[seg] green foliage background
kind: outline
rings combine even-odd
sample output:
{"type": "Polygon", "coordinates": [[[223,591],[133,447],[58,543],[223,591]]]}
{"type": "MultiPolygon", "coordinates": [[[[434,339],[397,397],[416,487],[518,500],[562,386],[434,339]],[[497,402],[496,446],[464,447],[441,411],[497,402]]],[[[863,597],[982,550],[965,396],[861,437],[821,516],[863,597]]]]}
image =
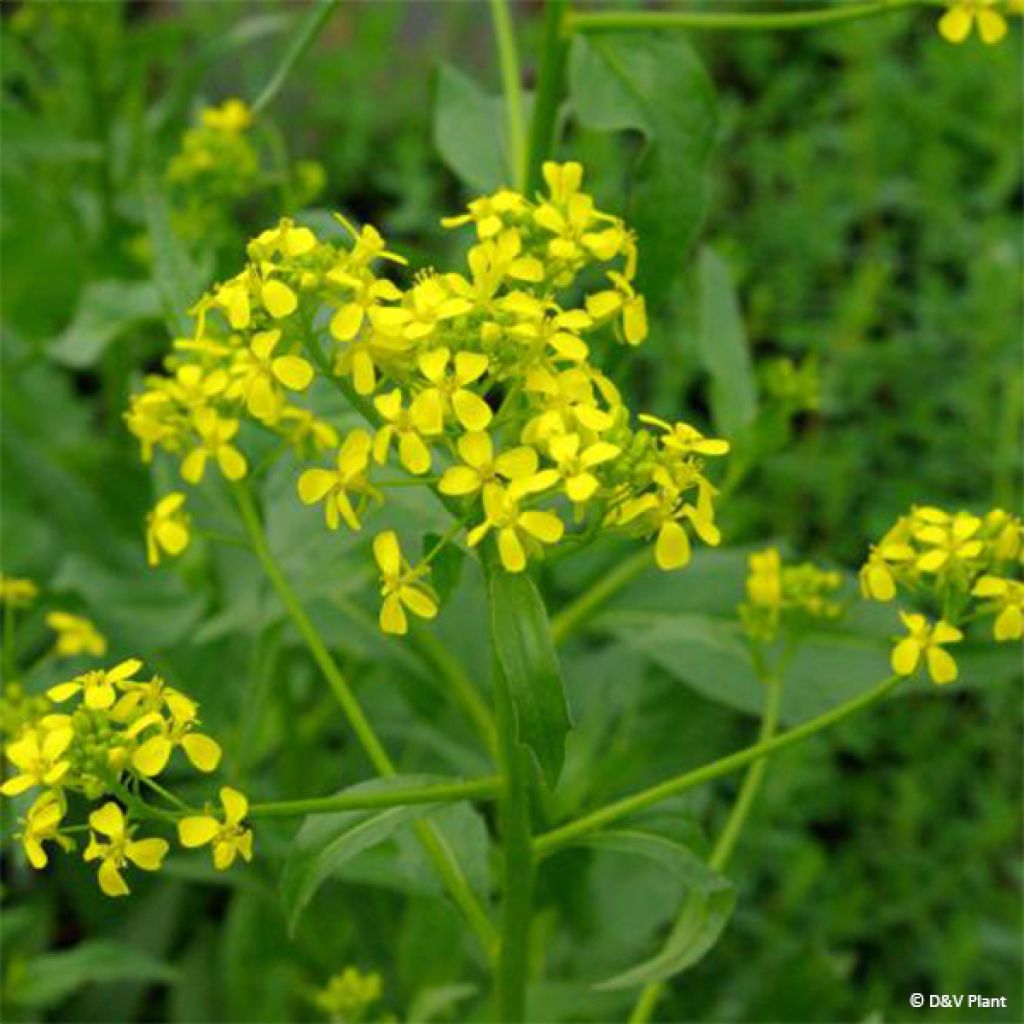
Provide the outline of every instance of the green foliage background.
{"type": "MultiPolygon", "coordinates": [[[[930,13],[913,12],[810,32],[692,37],[718,98],[702,224],[678,223],[677,264],[653,268],[652,338],[614,373],[636,406],[712,425],[708,395],[783,355],[817,363],[821,408],[788,420],[751,378],[738,399],[762,405],[747,425],[750,468],[721,510],[726,546],[674,578],[642,575],[563,656],[575,721],[564,781],[544,812],[561,817],[751,742],[756,706],[721,633],[741,595],[745,551],[779,539],[793,552],[855,570],[869,542],[914,501],[969,508],[1019,507],[1021,403],[1021,41],[950,48],[935,34],[930,13]]],[[[154,221],[147,191],[201,104],[259,93],[302,10],[289,4],[55,4],[3,10],[2,235],[3,569],[41,582],[54,602],[94,617],[119,656],[137,654],[201,701],[209,731],[224,738],[229,775],[262,799],[326,793],[369,775],[279,608],[244,553],[199,546],[174,571],[145,571],[139,527],[154,487],[121,423],[125,395],[166,348],[165,301],[137,254],[154,221]]],[[[970,659],[966,683],[944,699],[915,683],[906,697],[777,758],[729,872],[739,888],[738,910],[713,953],[674,983],[662,1019],[741,1021],[917,1020],[910,992],[1006,994],[1009,1006],[985,1019],[1021,1019],[1021,701],[1016,657],[970,659]]],[[[203,860],[178,855],[126,903],[104,900],[81,864],[62,858],[40,879],[4,847],[3,968],[5,1020],[294,1020],[314,1017],[308,993],[348,962],[384,974],[384,1010],[401,1019],[459,1020],[485,1012],[478,959],[405,834],[352,860],[318,893],[290,941],[276,886],[295,823],[261,824],[254,867],[216,878],[203,860]]],[[[426,102],[447,82],[453,119],[498,85],[485,4],[344,4],[269,112],[290,156],[323,162],[328,186],[315,205],[375,223],[420,265],[442,264],[458,245],[438,224],[468,193],[450,168],[486,177],[488,153],[454,152],[426,102]]],[[[488,762],[437,680],[437,642],[421,636],[404,648],[377,635],[364,538],[325,536],[291,496],[294,481],[273,474],[265,487],[271,543],[408,771],[485,773],[488,762]]],[[[530,990],[534,1020],[623,1020],[632,993],[596,991],[591,984],[652,953],[672,918],[678,894],[672,880],[623,855],[572,849],[544,867],[534,945],[548,981],[530,990]]],[[[631,111],[624,136],[578,108],[558,152],[581,160],[605,209],[624,209],[645,135],[665,146],[663,174],[698,190],[669,94],[663,110],[631,111]]],[[[798,719],[840,699],[847,674],[863,685],[885,672],[885,636],[896,624],[881,616],[822,642],[802,660],[789,714],[798,719]]],[[[227,233],[191,249],[181,275],[199,285],[233,271],[245,238],[281,212],[274,185],[243,206],[227,233]]],[[[488,674],[479,618],[480,581],[467,572],[435,632],[475,676],[488,674]]],[[[488,889],[487,818],[465,805],[437,817],[482,892],[488,889]]],[[[736,783],[725,779],[667,807],[697,848],[722,819],[736,783]]],[[[554,611],[629,552],[602,547],[542,574],[554,611]]],[[[515,5],[528,76],[540,26],[535,6],[515,5]]],[[[25,622],[21,651],[28,660],[46,645],[41,608],[25,622]]],[[[411,497],[403,513],[430,528],[433,510],[411,497]]],[[[976,1011],[938,1010],[928,1020],[977,1020],[976,1011]]]]}

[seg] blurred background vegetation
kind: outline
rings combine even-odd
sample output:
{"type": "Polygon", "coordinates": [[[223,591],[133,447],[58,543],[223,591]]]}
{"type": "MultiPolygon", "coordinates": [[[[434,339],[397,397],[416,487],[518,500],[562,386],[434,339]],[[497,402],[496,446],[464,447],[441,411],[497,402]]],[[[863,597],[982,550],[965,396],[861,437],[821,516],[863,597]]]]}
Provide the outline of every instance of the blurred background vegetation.
{"type": "MultiPolygon", "coordinates": [[[[614,372],[637,406],[711,426],[709,361],[700,341],[707,259],[724,261],[744,322],[728,324],[751,354],[760,411],[748,468],[721,509],[727,548],[671,580],[642,575],[565,658],[578,729],[557,810],[593,804],[751,741],[750,698],[713,692],[730,661],[704,636],[696,646],[657,630],[656,614],[730,615],[741,594],[745,551],[765,541],[854,572],[870,542],[912,503],[1019,510],[1021,409],[1021,41],[951,48],[937,36],[930,12],[910,12],[806,32],[693,35],[717,94],[718,121],[703,228],[651,316],[651,339],[614,372]]],[[[146,573],[140,531],[153,483],[120,419],[128,392],[168,346],[146,192],[165,188],[198,287],[235,271],[245,239],[289,208],[323,224],[329,209],[376,225],[419,265],[440,265],[462,244],[438,224],[470,194],[452,168],[432,110],[442,61],[496,93],[498,81],[488,7],[482,3],[343,3],[254,132],[262,169],[245,193],[190,212],[164,172],[201,107],[260,93],[304,7],[288,3],[14,3],[2,6],[3,569],[39,581],[48,598],[24,623],[24,660],[45,649],[44,610],[55,604],[91,615],[121,657],[137,653],[202,701],[209,731],[225,737],[231,773],[261,798],[321,793],[366,775],[301,651],[243,554],[194,550],[177,571],[146,573]]],[[[713,954],[675,983],[662,1019],[741,1021],[911,1021],[910,992],[1006,994],[1009,1006],[985,1019],[1021,1019],[1021,706],[1018,665],[1012,656],[981,662],[954,695],[937,698],[924,687],[775,760],[731,871],[741,891],[736,915],[713,954]]],[[[260,828],[256,865],[226,878],[182,857],[125,903],[104,900],[80,864],[66,860],[35,878],[5,849],[3,1005],[5,1020],[296,1020],[316,1017],[309,994],[348,962],[383,975],[382,1016],[458,1021],[479,1009],[479,964],[406,843],[369,852],[320,894],[290,942],[275,896],[279,859],[294,825],[260,828]],[[106,974],[99,960],[76,972],[66,953],[96,940],[126,944],[146,959],[106,974]]],[[[270,522],[283,555],[406,767],[479,772],[486,762],[433,676],[428,642],[405,651],[381,641],[368,618],[374,595],[351,542],[312,540],[313,519],[283,506],[270,522]]],[[[545,875],[535,947],[549,980],[531,992],[535,1020],[623,1020],[631,993],[598,993],[589,984],[654,948],[674,909],[671,885],[631,862],[573,850],[554,859],[545,875]]],[[[638,141],[570,128],[558,154],[582,160],[603,207],[618,212],[638,141]]],[[[884,671],[884,644],[866,650],[827,645],[803,664],[808,706],[824,705],[847,670],[875,679],[884,671]]],[[[545,573],[555,608],[626,555],[605,548],[545,573]]],[[[473,645],[471,588],[443,615],[438,634],[472,666],[487,664],[473,645]]],[[[672,808],[709,829],[723,817],[736,783],[724,779],[672,808]]],[[[513,5],[528,85],[535,68],[541,6],[513,5]]],[[[472,859],[487,821],[467,809],[446,824],[472,859]]],[[[977,1020],[967,1009],[932,1011],[929,1020],[977,1020]]]]}

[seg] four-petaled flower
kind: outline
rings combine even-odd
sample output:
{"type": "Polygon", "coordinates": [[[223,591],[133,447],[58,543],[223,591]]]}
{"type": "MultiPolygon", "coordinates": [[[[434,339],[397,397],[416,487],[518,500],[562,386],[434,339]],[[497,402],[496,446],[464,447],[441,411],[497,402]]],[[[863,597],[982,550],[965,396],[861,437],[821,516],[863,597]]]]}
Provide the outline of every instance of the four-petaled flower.
{"type": "Polygon", "coordinates": [[[220,798],[223,809],[223,821],[209,812],[205,815],[184,817],[178,824],[179,838],[183,846],[191,848],[211,844],[214,867],[218,870],[227,870],[239,855],[247,862],[252,859],[253,837],[251,830],[243,827],[242,823],[248,811],[248,802],[245,796],[233,788],[224,786],[220,790],[220,798]]]}
{"type": "Polygon", "coordinates": [[[181,554],[189,544],[189,530],[188,517],[185,511],[186,495],[178,490],[163,497],[147,515],[146,522],[146,542],[147,562],[151,567],[159,564],[162,553],[174,557],[181,554]]]}
{"type": "Polygon", "coordinates": [[[170,715],[166,717],[155,711],[145,714],[133,723],[127,731],[128,738],[135,739],[151,728],[156,728],[154,734],[146,738],[132,754],[131,762],[136,771],[147,778],[161,773],[166,766],[174,748],[180,746],[195,768],[203,772],[211,772],[216,769],[222,754],[219,744],[211,738],[195,730],[198,723],[198,715],[195,703],[180,693],[167,689],[162,696],[170,715]]]}
{"type": "Polygon", "coordinates": [[[1024,634],[1024,583],[1009,579],[986,575],[978,579],[972,590],[973,595],[992,600],[992,608],[998,612],[993,625],[993,636],[999,642],[1020,639],[1024,634]]]}
{"type": "Polygon", "coordinates": [[[58,684],[47,690],[47,696],[58,704],[67,700],[77,693],[82,692],[85,707],[95,710],[104,710],[112,706],[116,699],[116,686],[131,681],[131,677],[142,667],[142,662],[137,659],[128,659],[108,670],[96,670],[88,672],[70,681],[58,684]]]}
{"type": "Polygon", "coordinates": [[[211,457],[215,458],[224,477],[230,481],[237,481],[243,478],[248,470],[244,455],[231,443],[240,427],[238,419],[220,417],[213,409],[205,408],[197,411],[194,417],[194,424],[199,440],[181,463],[181,475],[189,483],[198,484],[204,477],[207,460],[211,457]]]}
{"type": "Polygon", "coordinates": [[[511,448],[495,457],[492,440],[486,432],[475,432],[462,435],[457,442],[457,450],[464,464],[454,465],[446,469],[438,485],[439,492],[452,496],[464,496],[474,494],[487,484],[497,482],[500,477],[509,481],[526,479],[536,473],[538,462],[537,453],[533,448],[526,446],[511,448]]]}
{"type": "Polygon", "coordinates": [[[915,672],[923,655],[930,676],[936,684],[952,683],[957,677],[957,666],[955,660],[941,645],[959,642],[963,636],[960,630],[943,620],[931,624],[924,615],[900,611],[900,615],[909,635],[901,639],[894,648],[891,661],[893,670],[899,675],[908,676],[915,672]]]}
{"type": "Polygon", "coordinates": [[[308,505],[321,501],[325,501],[325,517],[328,528],[335,531],[342,519],[352,530],[359,530],[361,526],[350,497],[351,493],[375,494],[368,481],[367,473],[369,465],[372,442],[368,433],[357,428],[347,435],[338,452],[336,471],[317,468],[305,470],[298,481],[298,492],[301,500],[308,505]]]}
{"type": "Polygon", "coordinates": [[[61,657],[74,657],[83,654],[96,657],[100,657],[105,654],[107,647],[106,640],[89,619],[59,611],[54,611],[46,615],[46,623],[57,635],[55,646],[55,653],[61,657]]]}
{"type": "Polygon", "coordinates": [[[472,432],[485,430],[492,420],[493,413],[486,401],[466,386],[481,378],[487,370],[489,363],[488,357],[480,353],[460,352],[456,354],[451,372],[447,369],[452,361],[450,351],[444,346],[419,356],[418,364],[422,373],[432,386],[421,392],[416,399],[422,409],[428,409],[427,415],[434,423],[439,413],[442,418],[452,409],[455,417],[465,430],[472,432]]]}
{"type": "Polygon", "coordinates": [[[1004,38],[1008,30],[1007,23],[1004,16],[997,8],[1002,0],[953,0],[952,4],[939,20],[938,27],[941,34],[947,41],[958,44],[966,41],[976,23],[979,36],[984,43],[991,45],[996,44],[1004,38]]]}
{"type": "Polygon", "coordinates": [[[49,841],[55,842],[66,851],[73,849],[73,841],[60,833],[60,822],[65,812],[65,807],[61,794],[57,791],[51,790],[43,793],[36,799],[20,822],[24,828],[14,836],[21,840],[28,862],[38,871],[48,864],[48,856],[43,844],[49,841]]]}
{"type": "Polygon", "coordinates": [[[89,816],[90,842],[83,855],[86,861],[100,860],[98,878],[100,887],[105,894],[112,897],[126,895],[130,892],[121,872],[129,862],[146,871],[158,871],[170,845],[165,840],[156,838],[137,840],[132,839],[132,830],[128,827],[122,808],[114,802],[108,802],[89,816]],[[98,836],[104,836],[108,841],[103,843],[98,836]]]}
{"type": "Polygon", "coordinates": [[[381,629],[387,633],[402,635],[407,632],[408,627],[405,608],[424,619],[431,619],[436,616],[438,609],[437,601],[430,591],[419,579],[424,570],[414,568],[403,558],[397,536],[392,530],[376,535],[373,544],[374,556],[381,573],[381,593],[383,601],[379,617],[381,629]]]}
{"type": "Polygon", "coordinates": [[[17,739],[6,745],[5,752],[8,760],[19,769],[20,773],[9,778],[0,789],[0,793],[6,796],[15,796],[35,786],[55,786],[65,777],[71,764],[64,756],[73,740],[73,732],[69,724],[62,724],[52,730],[39,727],[28,729],[17,739]]]}
{"type": "Polygon", "coordinates": [[[526,565],[528,547],[537,547],[536,543],[555,544],[562,538],[564,531],[563,521],[555,513],[534,509],[521,510],[518,503],[530,490],[524,481],[517,481],[506,488],[497,483],[490,484],[483,489],[484,521],[470,530],[467,540],[470,546],[477,546],[491,529],[496,529],[500,559],[505,569],[510,572],[522,572],[526,565]]]}
{"type": "Polygon", "coordinates": [[[418,475],[424,474],[430,469],[432,461],[431,451],[424,438],[440,435],[443,429],[443,409],[436,396],[425,393],[413,399],[408,408],[403,408],[401,390],[397,389],[376,398],[374,404],[385,423],[377,432],[373,444],[374,459],[381,464],[386,463],[392,438],[397,437],[400,463],[411,473],[418,475]]]}

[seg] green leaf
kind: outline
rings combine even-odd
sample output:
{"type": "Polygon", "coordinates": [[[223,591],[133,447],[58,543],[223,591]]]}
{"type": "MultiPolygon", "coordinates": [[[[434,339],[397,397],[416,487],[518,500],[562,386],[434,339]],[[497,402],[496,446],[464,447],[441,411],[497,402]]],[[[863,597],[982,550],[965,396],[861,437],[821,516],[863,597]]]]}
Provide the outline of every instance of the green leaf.
{"type": "Polygon", "coordinates": [[[82,292],[74,317],[70,325],[48,345],[48,352],[54,360],[66,366],[77,369],[95,366],[109,345],[140,324],[161,318],[162,310],[159,293],[151,283],[138,281],[105,280],[90,283],[82,292]]]}
{"type": "MultiPolygon", "coordinates": [[[[438,805],[433,803],[374,810],[352,811],[308,816],[294,840],[283,870],[280,886],[289,932],[293,934],[302,912],[324,881],[340,867],[362,852],[387,840],[405,825],[430,814],[438,805]]],[[[437,782],[439,778],[429,775],[401,775],[362,783],[342,790],[338,795],[377,792],[437,782]]]]}
{"type": "MultiPolygon", "coordinates": [[[[507,111],[502,96],[485,92],[475,81],[447,63],[442,63],[439,69],[433,121],[433,141],[442,159],[452,172],[470,189],[481,192],[491,192],[511,181],[507,148],[507,111]]],[[[528,124],[531,115],[533,96],[523,95],[523,114],[528,124]]]]}
{"type": "Polygon", "coordinates": [[[166,964],[130,945],[102,940],[85,943],[75,948],[32,958],[20,968],[6,995],[13,1002],[23,1006],[42,1008],[54,1006],[82,987],[90,983],[137,981],[156,982],[173,982],[178,973],[166,964]]]}
{"type": "Polygon", "coordinates": [[[187,312],[200,297],[202,286],[201,276],[182,243],[173,232],[169,206],[166,196],[152,173],[144,173],[142,183],[145,217],[151,245],[154,278],[163,306],[164,316],[171,334],[178,336],[188,335],[190,331],[190,319],[187,312]]]}
{"type": "Polygon", "coordinates": [[[688,248],[695,237],[705,211],[707,183],[706,167],[716,131],[716,106],[712,82],[692,49],[678,34],[608,33],[575,37],[570,56],[570,97],[576,117],[583,127],[601,132],[636,131],[647,141],[632,168],[629,220],[641,240],[638,287],[653,302],[660,302],[680,270],[688,248]]]}
{"type": "Polygon", "coordinates": [[[495,651],[500,670],[505,674],[515,714],[517,740],[533,752],[547,785],[554,788],[563,767],[566,736],[572,727],[561,669],[554,647],[546,607],[533,581],[527,573],[506,573],[500,566],[490,544],[485,553],[495,651]]]}
{"type": "Polygon", "coordinates": [[[597,989],[610,990],[636,986],[668,978],[694,965],[714,946],[728,921],[735,904],[736,894],[732,883],[686,846],[667,837],[634,830],[617,830],[599,833],[581,840],[581,845],[647,858],[674,876],[687,890],[679,917],[661,951],[652,958],[597,985],[597,989]]]}
{"type": "Polygon", "coordinates": [[[741,436],[754,420],[757,412],[757,392],[748,343],[738,299],[728,267],[710,246],[701,249],[699,264],[699,325],[697,337],[701,360],[710,377],[710,399],[715,430],[729,439],[741,436]]]}

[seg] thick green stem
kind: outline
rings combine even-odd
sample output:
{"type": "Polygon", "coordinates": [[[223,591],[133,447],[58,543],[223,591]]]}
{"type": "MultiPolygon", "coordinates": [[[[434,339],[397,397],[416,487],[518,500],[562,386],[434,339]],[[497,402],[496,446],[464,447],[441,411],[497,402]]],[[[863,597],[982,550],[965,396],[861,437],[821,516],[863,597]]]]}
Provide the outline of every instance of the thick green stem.
{"type": "MultiPolygon", "coordinates": [[[[709,858],[709,865],[718,872],[724,870],[742,831],[754,800],[760,788],[767,765],[766,757],[751,761],[729,815],[709,858]]],[[[771,739],[777,728],[782,687],[779,678],[765,678],[765,701],[757,743],[762,744],[771,739]]],[[[629,1024],[647,1024],[652,1018],[658,1002],[666,987],[666,983],[660,981],[647,984],[642,991],[629,1018],[629,1024]]]]}
{"type": "MultiPolygon", "coordinates": [[[[273,557],[251,495],[244,482],[234,485],[239,510],[255,554],[328,683],[365,752],[379,775],[387,777],[397,774],[395,767],[373,729],[348,683],[273,557]]],[[[431,822],[421,821],[414,825],[416,833],[453,900],[469,922],[488,956],[493,956],[497,945],[497,937],[494,928],[468,883],[455,857],[441,834],[431,822]]]]}
{"type": "Polygon", "coordinates": [[[632,30],[660,30],[673,29],[747,31],[770,30],[794,30],[871,17],[902,9],[931,4],[931,0],[869,0],[869,2],[845,4],[814,10],[760,13],[738,12],[685,11],[589,11],[569,14],[566,19],[566,32],[590,32],[632,30]]]}
{"type": "MultiPolygon", "coordinates": [[[[527,979],[535,868],[530,813],[530,766],[528,752],[517,742],[515,712],[505,673],[495,656],[495,705],[500,757],[504,779],[500,808],[502,855],[502,905],[500,925],[500,943],[495,985],[498,1019],[509,1024],[525,1020],[527,979]]],[[[493,544],[487,544],[480,557],[489,585],[492,574],[502,572],[493,544]]],[[[492,631],[501,627],[489,615],[492,631]]]]}
{"type": "Polygon", "coordinates": [[[503,783],[499,776],[490,776],[456,783],[446,783],[390,789],[386,791],[344,794],[328,797],[269,802],[253,804],[249,809],[247,818],[285,817],[356,810],[364,810],[434,803],[450,803],[479,799],[491,799],[501,791],[503,783]]]}
{"type": "Polygon", "coordinates": [[[293,68],[311,47],[330,17],[340,4],[342,0],[321,0],[320,4],[308,13],[296,31],[282,59],[269,80],[252,105],[252,113],[257,114],[267,107],[277,95],[293,68]]]}
{"type": "Polygon", "coordinates": [[[605,806],[591,813],[541,835],[533,842],[536,856],[545,856],[587,834],[602,828],[618,819],[641,810],[665,799],[732,772],[766,756],[777,752],[813,735],[880,700],[902,681],[902,677],[892,676],[866,693],[841,704],[831,710],[768,740],[709,763],[699,768],[672,778],[605,806]]]}
{"type": "Polygon", "coordinates": [[[526,130],[523,109],[520,67],[516,42],[507,0],[491,0],[491,9],[506,108],[507,154],[513,188],[521,191],[525,185],[526,175],[526,130]]]}
{"type": "Polygon", "coordinates": [[[565,14],[565,0],[547,0],[545,8],[543,36],[529,141],[527,179],[527,191],[530,196],[542,187],[542,164],[552,156],[556,139],[556,128],[559,104],[562,96],[567,49],[567,43],[563,35],[563,22],[565,14]]]}

